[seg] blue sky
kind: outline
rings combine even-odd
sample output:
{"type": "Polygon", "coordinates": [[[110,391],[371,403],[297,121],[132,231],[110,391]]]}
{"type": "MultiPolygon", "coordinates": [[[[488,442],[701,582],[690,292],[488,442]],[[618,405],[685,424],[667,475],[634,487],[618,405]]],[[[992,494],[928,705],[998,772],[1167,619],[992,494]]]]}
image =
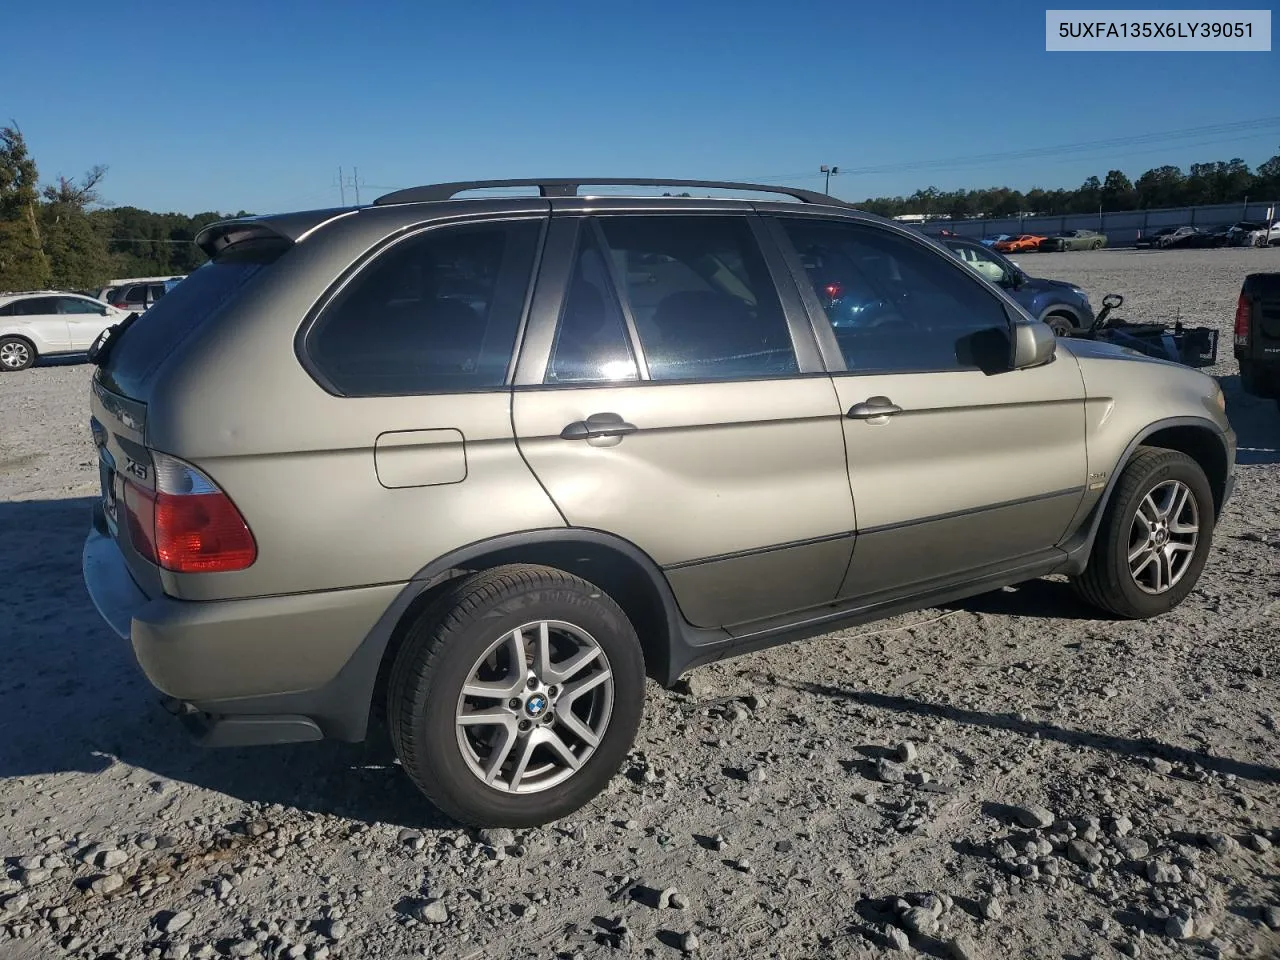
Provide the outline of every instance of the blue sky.
{"type": "MultiPolygon", "coordinates": [[[[1280,53],[1045,53],[1045,5],[1021,1],[837,3],[832,0],[572,3],[338,2],[331,0],[226,0],[203,4],[64,0],[54,9],[20,3],[5,12],[6,50],[0,61],[0,121],[17,120],[47,180],[105,163],[104,199],[160,211],[274,211],[338,203],[337,166],[359,169],[362,202],[389,188],[441,180],[582,174],[778,180],[821,189],[820,163],[852,168],[997,154],[1279,116],[1280,53]]],[[[1116,166],[1135,176],[1154,165],[1240,157],[1253,165],[1280,151],[1280,123],[1162,143],[1128,144],[1073,153],[835,177],[830,190],[852,200],[929,186],[1072,186],[1116,166]]]]}

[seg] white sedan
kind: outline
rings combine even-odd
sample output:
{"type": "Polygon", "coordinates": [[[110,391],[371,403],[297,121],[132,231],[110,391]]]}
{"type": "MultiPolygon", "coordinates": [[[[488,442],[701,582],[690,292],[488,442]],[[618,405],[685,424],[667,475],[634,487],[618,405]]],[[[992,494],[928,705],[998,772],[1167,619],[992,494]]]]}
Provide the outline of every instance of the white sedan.
{"type": "Polygon", "coordinates": [[[31,366],[39,357],[84,354],[101,333],[127,316],[127,312],[89,297],[53,291],[0,294],[0,371],[17,371],[31,366]]]}

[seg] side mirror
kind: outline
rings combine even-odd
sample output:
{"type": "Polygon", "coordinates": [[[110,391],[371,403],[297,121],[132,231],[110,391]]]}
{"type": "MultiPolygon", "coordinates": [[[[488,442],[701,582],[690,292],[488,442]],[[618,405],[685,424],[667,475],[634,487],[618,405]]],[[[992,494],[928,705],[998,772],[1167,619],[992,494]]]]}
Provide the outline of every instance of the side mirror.
{"type": "Polygon", "coordinates": [[[1040,321],[1017,322],[1013,329],[1013,369],[1022,369],[1042,365],[1052,360],[1056,354],[1057,336],[1047,324],[1040,321]]]}

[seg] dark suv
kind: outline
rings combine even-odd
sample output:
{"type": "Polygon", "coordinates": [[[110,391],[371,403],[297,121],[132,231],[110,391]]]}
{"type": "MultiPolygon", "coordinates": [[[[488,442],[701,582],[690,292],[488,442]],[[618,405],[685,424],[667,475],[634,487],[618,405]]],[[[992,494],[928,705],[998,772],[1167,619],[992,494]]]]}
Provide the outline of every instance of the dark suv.
{"type": "Polygon", "coordinates": [[[1031,277],[1009,259],[978,241],[957,237],[944,237],[939,240],[960,259],[985,278],[1003,288],[1033,316],[1047,323],[1056,335],[1063,336],[1088,330],[1096,317],[1085,291],[1076,285],[1063,281],[1031,277]]]}
{"type": "Polygon", "coordinates": [[[1234,353],[1239,365],[1242,389],[1248,394],[1276,401],[1280,406],[1280,272],[1252,273],[1244,279],[1238,300],[1234,326],[1234,353]]]}
{"type": "Polygon", "coordinates": [[[1157,617],[1190,594],[1209,555],[1215,518],[1231,490],[1235,443],[1218,383],[1203,373],[1093,341],[1063,339],[929,238],[818,193],[738,184],[638,180],[621,184],[732,189],[735,198],[578,196],[581,180],[541,181],[538,196],[459,200],[460,192],[527,181],[432,185],[393,193],[368,206],[222,221],[197,237],[210,258],[146,314],[130,316],[95,346],[90,427],[100,455],[101,494],[82,560],[92,600],[176,711],[211,745],[365,738],[373,715],[384,718],[405,773],[447,814],[472,824],[543,824],[581,807],[606,785],[628,753],[642,716],[646,674],[667,685],[698,664],[1054,573],[1070,575],[1087,601],[1119,617],[1157,617]]]}

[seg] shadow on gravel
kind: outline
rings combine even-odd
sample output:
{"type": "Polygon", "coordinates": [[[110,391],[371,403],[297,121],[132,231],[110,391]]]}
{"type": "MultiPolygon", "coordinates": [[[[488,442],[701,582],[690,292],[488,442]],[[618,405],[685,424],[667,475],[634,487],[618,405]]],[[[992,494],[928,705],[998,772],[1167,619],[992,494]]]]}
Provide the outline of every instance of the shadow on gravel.
{"type": "Polygon", "coordinates": [[[1097,609],[1086,604],[1078,598],[1066,582],[1038,579],[939,605],[940,610],[962,610],[973,613],[998,614],[1022,617],[1033,617],[1078,620],[1104,621],[1112,619],[1097,609]]]}
{"type": "Polygon", "coordinates": [[[1280,783],[1280,768],[1222,757],[1169,745],[1151,738],[1132,738],[1081,730],[1074,730],[1028,720],[1019,720],[1015,715],[978,711],[942,704],[937,704],[897,695],[846,689],[824,684],[782,682],[794,689],[819,696],[849,700],[869,707],[949,720],[957,723],[998,729],[1042,740],[1090,748],[1136,759],[1162,759],[1174,764],[1197,765],[1206,770],[1259,782],[1280,783]]]}
{"type": "Polygon", "coordinates": [[[1257,398],[1242,392],[1239,375],[1230,375],[1217,378],[1227,398],[1226,414],[1237,436],[1237,450],[1236,463],[1242,465],[1263,465],[1280,463],[1280,408],[1274,400],[1257,398]]]}
{"type": "Polygon", "coordinates": [[[117,760],[158,776],[153,790],[164,791],[161,777],[221,792],[245,801],[278,804],[365,821],[443,830],[457,826],[436,811],[375,741],[363,745],[326,742],[246,749],[203,749],[187,739],[179,723],[160,707],[157,696],[135,663],[130,645],[113,634],[98,616],[80,578],[80,551],[90,524],[92,497],[60,500],[0,502],[0,579],[6,599],[0,684],[0,778],[105,771],[117,760]]]}

